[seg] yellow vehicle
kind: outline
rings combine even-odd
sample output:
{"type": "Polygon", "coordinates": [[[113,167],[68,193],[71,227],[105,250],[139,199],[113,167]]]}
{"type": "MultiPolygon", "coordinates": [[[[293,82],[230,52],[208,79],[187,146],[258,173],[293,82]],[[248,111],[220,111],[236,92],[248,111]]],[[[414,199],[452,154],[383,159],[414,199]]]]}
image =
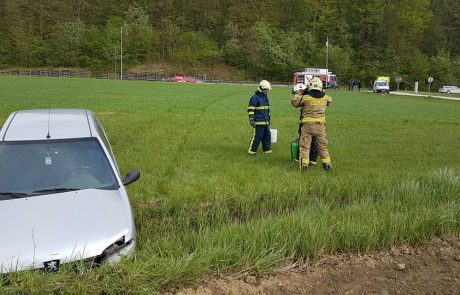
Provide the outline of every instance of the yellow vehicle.
{"type": "Polygon", "coordinates": [[[380,76],[375,80],[384,81],[386,81],[389,85],[390,81],[390,77],[386,76],[380,76]]]}

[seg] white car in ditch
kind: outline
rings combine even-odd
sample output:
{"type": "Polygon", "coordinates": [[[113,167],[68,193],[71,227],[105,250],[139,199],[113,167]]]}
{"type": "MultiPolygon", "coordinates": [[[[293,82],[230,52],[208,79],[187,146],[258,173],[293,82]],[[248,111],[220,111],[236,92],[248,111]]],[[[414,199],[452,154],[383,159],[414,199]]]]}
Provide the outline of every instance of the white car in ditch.
{"type": "Polygon", "coordinates": [[[101,263],[117,262],[124,256],[130,255],[134,251],[136,234],[132,212],[125,186],[139,179],[140,175],[139,171],[132,171],[122,180],[115,159],[103,128],[90,110],[70,109],[51,109],[49,110],[26,110],[13,112],[7,119],[0,132],[0,273],[5,273],[30,269],[44,269],[48,271],[57,271],[62,264],[80,260],[101,263]]]}

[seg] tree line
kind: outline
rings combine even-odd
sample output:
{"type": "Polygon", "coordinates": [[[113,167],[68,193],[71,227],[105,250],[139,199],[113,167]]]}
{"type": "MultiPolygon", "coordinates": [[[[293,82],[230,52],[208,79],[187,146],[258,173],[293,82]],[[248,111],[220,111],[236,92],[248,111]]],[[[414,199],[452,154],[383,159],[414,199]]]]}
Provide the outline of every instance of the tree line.
{"type": "Polygon", "coordinates": [[[289,82],[293,73],[307,67],[326,67],[326,53],[329,67],[343,82],[356,77],[365,81],[382,75],[403,77],[407,86],[418,80],[423,88],[429,75],[434,77],[434,86],[460,83],[460,11],[457,0],[268,0],[263,2],[251,0],[158,0],[0,0],[0,67],[78,67],[98,71],[119,71],[121,38],[123,38],[123,62],[128,67],[153,63],[167,63],[191,67],[224,66],[232,68],[246,78],[264,78],[289,82]],[[326,37],[330,41],[326,48],[326,37]]]}

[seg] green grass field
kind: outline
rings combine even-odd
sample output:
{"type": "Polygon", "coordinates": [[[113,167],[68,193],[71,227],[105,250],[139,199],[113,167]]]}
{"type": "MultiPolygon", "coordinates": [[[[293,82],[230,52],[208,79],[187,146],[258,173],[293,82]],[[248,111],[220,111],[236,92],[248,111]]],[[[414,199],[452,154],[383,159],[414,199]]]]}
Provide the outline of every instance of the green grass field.
{"type": "Polygon", "coordinates": [[[401,243],[415,244],[436,235],[460,234],[460,102],[428,98],[331,91],[334,101],[328,109],[327,120],[329,147],[334,167],[330,174],[318,167],[306,174],[301,174],[296,163],[290,162],[289,143],[297,137],[298,111],[290,106],[290,88],[275,88],[269,93],[272,110],[272,128],[278,128],[278,143],[273,145],[274,154],[251,157],[246,154],[252,131],[248,124],[246,108],[255,86],[167,84],[163,83],[45,78],[16,78],[0,77],[0,121],[4,122],[10,112],[20,109],[41,108],[86,108],[94,111],[105,127],[123,175],[133,169],[141,170],[141,179],[128,187],[138,231],[138,245],[135,256],[119,265],[90,268],[80,265],[63,267],[59,273],[23,272],[0,277],[0,293],[51,294],[150,294],[172,290],[185,284],[195,283],[206,276],[218,272],[256,275],[283,264],[312,261],[327,253],[380,249],[401,243]]]}

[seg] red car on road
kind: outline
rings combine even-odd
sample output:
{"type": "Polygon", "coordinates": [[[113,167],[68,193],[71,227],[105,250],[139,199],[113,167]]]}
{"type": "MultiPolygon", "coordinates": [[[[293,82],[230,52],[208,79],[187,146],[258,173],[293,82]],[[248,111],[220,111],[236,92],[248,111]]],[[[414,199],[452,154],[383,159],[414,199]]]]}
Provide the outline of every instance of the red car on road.
{"type": "Polygon", "coordinates": [[[171,82],[191,83],[203,83],[203,81],[190,76],[174,76],[171,80],[171,82]]]}

